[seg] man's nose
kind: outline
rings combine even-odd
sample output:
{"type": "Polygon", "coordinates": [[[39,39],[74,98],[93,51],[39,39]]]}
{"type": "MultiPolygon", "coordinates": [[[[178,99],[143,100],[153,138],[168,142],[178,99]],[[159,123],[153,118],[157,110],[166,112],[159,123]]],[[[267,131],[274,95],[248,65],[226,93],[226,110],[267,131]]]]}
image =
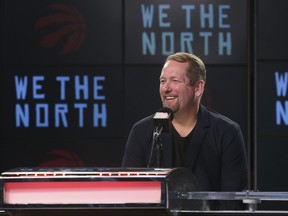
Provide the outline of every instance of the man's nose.
{"type": "Polygon", "coordinates": [[[171,84],[168,80],[167,83],[166,81],[163,87],[163,90],[166,91],[171,91],[171,84]]]}

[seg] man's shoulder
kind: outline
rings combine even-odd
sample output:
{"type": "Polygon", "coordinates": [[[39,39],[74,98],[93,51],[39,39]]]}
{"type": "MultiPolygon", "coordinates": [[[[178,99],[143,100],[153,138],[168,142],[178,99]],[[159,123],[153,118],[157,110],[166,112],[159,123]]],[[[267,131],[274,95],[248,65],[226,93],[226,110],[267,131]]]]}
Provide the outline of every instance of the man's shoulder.
{"type": "Polygon", "coordinates": [[[153,115],[148,115],[150,116],[147,116],[141,119],[134,123],[133,127],[144,127],[152,124],[153,122],[153,115]]]}
{"type": "Polygon", "coordinates": [[[228,125],[233,126],[231,125],[238,127],[239,127],[239,124],[230,118],[210,108],[208,108],[206,107],[207,114],[209,117],[210,123],[214,123],[218,125],[218,124],[223,125],[230,126],[228,125]]]}

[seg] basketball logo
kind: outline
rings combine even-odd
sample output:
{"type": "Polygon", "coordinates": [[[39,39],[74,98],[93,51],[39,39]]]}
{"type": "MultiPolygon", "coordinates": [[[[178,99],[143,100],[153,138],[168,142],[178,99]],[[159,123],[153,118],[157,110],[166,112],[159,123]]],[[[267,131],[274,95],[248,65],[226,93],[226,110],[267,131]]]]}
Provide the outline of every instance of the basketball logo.
{"type": "Polygon", "coordinates": [[[36,31],[41,31],[41,37],[39,43],[44,48],[51,48],[60,47],[59,55],[62,55],[74,52],[76,50],[82,45],[85,40],[86,34],[86,28],[85,21],[83,17],[76,8],[69,5],[63,4],[53,4],[49,6],[49,14],[41,17],[36,21],[35,28],[36,31]]]}

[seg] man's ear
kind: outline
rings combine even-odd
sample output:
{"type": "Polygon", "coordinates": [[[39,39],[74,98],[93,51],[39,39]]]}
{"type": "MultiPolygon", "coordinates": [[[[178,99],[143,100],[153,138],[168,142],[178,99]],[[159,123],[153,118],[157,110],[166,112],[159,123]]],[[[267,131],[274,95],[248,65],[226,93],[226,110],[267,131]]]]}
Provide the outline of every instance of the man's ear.
{"type": "Polygon", "coordinates": [[[204,94],[205,82],[203,80],[199,80],[195,85],[195,94],[197,97],[202,96],[203,92],[204,94]]]}

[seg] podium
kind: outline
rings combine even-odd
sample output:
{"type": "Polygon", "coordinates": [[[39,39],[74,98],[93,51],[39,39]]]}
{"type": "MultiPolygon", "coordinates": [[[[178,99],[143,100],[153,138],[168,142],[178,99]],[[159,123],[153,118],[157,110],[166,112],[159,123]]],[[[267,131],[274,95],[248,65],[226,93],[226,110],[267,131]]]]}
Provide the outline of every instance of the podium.
{"type": "MultiPolygon", "coordinates": [[[[17,216],[32,215],[38,216],[61,215],[120,215],[172,215],[171,210],[180,210],[185,209],[185,200],[181,199],[175,199],[175,193],[172,193],[174,197],[169,196],[171,193],[176,191],[180,193],[200,190],[196,180],[189,170],[184,168],[163,169],[143,168],[18,168],[1,173],[1,190],[0,207],[11,215],[17,216]]],[[[194,200],[189,205],[189,209],[198,210],[208,209],[206,201],[194,200]]]]}
{"type": "Polygon", "coordinates": [[[188,169],[182,168],[164,169],[142,168],[18,168],[2,173],[0,177],[0,215],[7,216],[92,216],[96,215],[103,216],[116,216],[120,215],[131,216],[192,216],[190,215],[209,216],[213,215],[222,216],[237,216],[242,215],[249,216],[288,215],[288,211],[258,211],[252,206],[262,201],[273,201],[288,202],[288,192],[255,192],[251,191],[231,192],[222,192],[200,191],[198,184],[195,178],[188,169]],[[214,211],[209,209],[207,202],[212,200],[236,200],[251,204],[249,209],[242,211],[214,211]]]}

